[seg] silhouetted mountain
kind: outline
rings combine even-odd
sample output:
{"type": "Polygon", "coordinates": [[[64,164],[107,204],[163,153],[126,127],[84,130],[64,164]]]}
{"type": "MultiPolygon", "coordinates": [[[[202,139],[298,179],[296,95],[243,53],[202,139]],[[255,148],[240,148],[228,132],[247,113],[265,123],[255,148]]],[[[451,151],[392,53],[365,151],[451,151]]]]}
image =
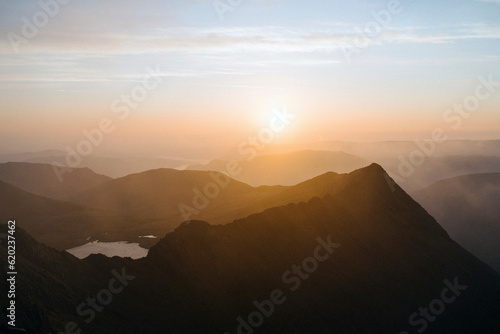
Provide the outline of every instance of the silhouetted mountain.
{"type": "Polygon", "coordinates": [[[346,175],[335,175],[339,181],[334,194],[299,203],[275,207],[225,225],[214,226],[202,221],[188,221],[169,234],[150,250],[148,257],[136,261],[95,256],[79,262],[68,255],[53,254],[32,240],[20,241],[19,246],[24,252],[20,258],[19,279],[27,286],[35,286],[42,276],[46,280],[44,289],[29,289],[29,293],[18,298],[35,301],[19,310],[21,319],[28,319],[29,331],[38,333],[49,328],[44,318],[57,330],[63,330],[63,318],[87,332],[104,333],[239,333],[265,333],[413,333],[417,331],[429,333],[498,333],[500,328],[500,275],[474,257],[454,242],[429,214],[398,186],[387,182],[386,173],[379,165],[371,166],[346,175]],[[74,309],[88,298],[100,294],[106,304],[89,324],[85,322],[87,316],[76,317],[74,309]],[[101,289],[109,289],[112,269],[122,273],[125,287],[108,302],[101,289]],[[40,317],[29,317],[33,304],[40,308],[40,317]],[[35,303],[52,291],[53,295],[48,303],[35,303]],[[60,268],[46,274],[46,266],[60,268]]]}
{"type": "MultiPolygon", "coordinates": [[[[283,154],[257,156],[250,161],[244,160],[238,161],[239,168],[240,172],[236,175],[228,174],[238,180],[253,186],[270,185],[294,185],[330,171],[338,173],[347,173],[370,164],[367,160],[342,152],[314,151],[306,151],[308,150],[283,154]]],[[[227,160],[214,160],[206,165],[194,165],[187,168],[191,170],[198,170],[226,172],[231,162],[227,160]]]]}
{"type": "MultiPolygon", "coordinates": [[[[72,163],[79,162],[77,168],[88,168],[97,173],[113,178],[123,177],[129,174],[143,172],[151,169],[164,168],[183,168],[194,162],[193,160],[178,158],[169,158],[138,156],[125,156],[117,154],[110,156],[101,156],[93,154],[90,156],[83,157],[80,161],[73,157],[71,159],[72,163]]],[[[0,163],[13,162],[23,162],[37,164],[52,164],[57,163],[67,166],[68,151],[48,150],[45,151],[24,153],[0,154],[0,163]]]]}
{"type": "Polygon", "coordinates": [[[107,241],[108,234],[113,234],[113,240],[127,240],[139,242],[144,245],[152,245],[154,240],[142,240],[137,237],[142,234],[135,229],[143,230],[148,221],[128,218],[119,213],[102,210],[91,209],[72,203],[47,198],[32,194],[6,183],[0,181],[0,220],[5,221],[9,219],[15,219],[18,224],[39,240],[52,247],[62,250],[84,244],[89,240],[96,240],[107,241]]]}
{"type": "Polygon", "coordinates": [[[414,198],[426,208],[440,223],[449,233],[452,238],[473,254],[500,272],[500,173],[480,174],[463,176],[440,181],[413,194],[414,198]]]}
{"type": "Polygon", "coordinates": [[[253,187],[230,178],[220,173],[200,171],[181,171],[169,169],[159,169],[131,175],[91,188],[77,196],[74,200],[84,206],[121,213],[126,216],[136,219],[147,219],[151,221],[146,227],[151,229],[140,233],[162,235],[171,231],[183,221],[189,219],[196,219],[208,221],[212,224],[225,224],[237,219],[277,206],[307,201],[313,197],[336,193],[342,185],[351,182],[355,177],[330,172],[292,187],[282,186],[269,186],[253,187]]]}
{"type": "MultiPolygon", "coordinates": [[[[25,329],[27,333],[42,334],[65,332],[66,323],[73,321],[77,322],[82,320],[76,313],[77,306],[93,294],[97,293],[112,276],[110,267],[115,264],[117,272],[130,261],[126,259],[114,258],[112,264],[103,256],[92,256],[92,261],[81,261],[66,252],[57,251],[38,242],[29,235],[21,228],[17,226],[15,234],[16,244],[16,295],[16,324],[18,328],[25,329]],[[54,327],[62,329],[57,332],[54,327]]],[[[0,333],[11,333],[5,329],[8,320],[6,313],[8,299],[4,297],[1,300],[0,318],[0,333]]],[[[106,328],[111,329],[125,327],[118,319],[112,317],[106,320],[106,328]]],[[[0,288],[7,293],[9,283],[5,277],[6,270],[2,270],[0,288]]],[[[6,239],[0,241],[0,250],[3,254],[7,254],[6,239]]],[[[6,256],[0,256],[0,262],[2,269],[7,267],[6,256]]],[[[6,225],[2,224],[0,230],[2,234],[7,232],[6,225]]],[[[94,333],[104,332],[95,329],[94,333]]]]}
{"type": "Polygon", "coordinates": [[[0,181],[6,182],[31,193],[55,199],[65,200],[84,190],[111,180],[111,178],[102,175],[98,175],[88,168],[77,168],[64,172],[60,169],[48,164],[39,164],[16,162],[10,162],[8,163],[0,164],[0,181]]]}
{"type": "Polygon", "coordinates": [[[18,188],[10,184],[0,181],[0,211],[3,217],[8,216],[12,218],[23,216],[31,215],[40,217],[41,216],[60,214],[65,214],[69,212],[82,211],[83,213],[83,208],[76,204],[61,201],[47,198],[33,194],[18,188]]]}
{"type": "MultiPolygon", "coordinates": [[[[228,222],[240,216],[240,211],[251,205],[262,197],[280,192],[280,188],[265,187],[256,189],[237,181],[233,180],[219,173],[215,174],[197,171],[181,171],[170,169],[158,169],[136,174],[130,175],[90,189],[76,197],[75,201],[86,206],[116,211],[128,216],[156,219],[162,235],[176,227],[185,219],[178,206],[182,204],[195,208],[194,199],[199,198],[199,203],[206,204],[206,208],[195,209],[201,212],[197,216],[203,217],[216,215],[221,216],[219,220],[228,215],[234,216],[228,222]],[[212,187],[207,191],[216,195],[212,200],[204,195],[198,195],[197,188],[201,194],[209,183],[212,187]],[[226,210],[219,210],[222,206],[226,210]],[[220,184],[225,185],[224,189],[220,184]]],[[[257,211],[250,210],[249,214],[257,211]]]]}
{"type": "MultiPolygon", "coordinates": [[[[147,249],[159,240],[155,239],[138,238],[139,236],[150,235],[160,236],[172,231],[186,218],[179,206],[185,204],[187,214],[196,209],[197,213],[188,217],[208,220],[215,224],[224,224],[274,206],[306,201],[315,196],[322,196],[336,189],[335,185],[343,179],[337,174],[331,173],[292,187],[275,186],[254,188],[218,173],[161,169],[132,175],[105,183],[84,192],[76,198],[79,205],[47,199],[4,184],[0,189],[0,196],[5,199],[2,213],[9,214],[6,219],[14,217],[21,219],[19,224],[41,241],[58,249],[66,249],[80,245],[93,240],[138,242],[147,249]],[[204,195],[205,187],[210,184],[220,186],[216,189],[219,194],[212,199],[204,195]],[[207,206],[201,209],[199,202],[207,206]]],[[[207,188],[212,194],[215,188],[207,188]]]]}

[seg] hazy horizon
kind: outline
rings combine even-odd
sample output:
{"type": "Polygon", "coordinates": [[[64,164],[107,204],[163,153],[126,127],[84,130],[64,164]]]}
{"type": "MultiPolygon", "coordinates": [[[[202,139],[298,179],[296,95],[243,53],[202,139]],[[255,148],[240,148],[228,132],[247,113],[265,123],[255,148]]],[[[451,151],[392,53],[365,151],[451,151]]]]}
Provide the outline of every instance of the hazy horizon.
{"type": "Polygon", "coordinates": [[[286,109],[297,117],[275,139],[273,143],[298,143],[337,140],[349,141],[424,140],[437,128],[444,128],[449,139],[496,139],[500,130],[499,94],[492,94],[475,105],[469,98],[485,80],[495,83],[479,90],[482,95],[496,89],[500,80],[499,23],[500,5],[499,1],[443,1],[425,2],[357,1],[345,3],[318,0],[312,4],[295,1],[244,1],[228,10],[217,12],[212,1],[146,1],[137,6],[133,1],[79,2],[75,1],[44,7],[35,2],[24,0],[14,4],[0,0],[0,29],[4,32],[0,44],[0,98],[2,102],[0,129],[0,150],[21,152],[74,147],[84,138],[82,132],[98,128],[103,119],[110,119],[112,129],[93,153],[115,151],[136,153],[153,151],[158,155],[211,147],[221,150],[236,146],[244,139],[268,125],[275,109],[286,109]],[[460,115],[453,108],[468,101],[472,112],[460,115]]]}

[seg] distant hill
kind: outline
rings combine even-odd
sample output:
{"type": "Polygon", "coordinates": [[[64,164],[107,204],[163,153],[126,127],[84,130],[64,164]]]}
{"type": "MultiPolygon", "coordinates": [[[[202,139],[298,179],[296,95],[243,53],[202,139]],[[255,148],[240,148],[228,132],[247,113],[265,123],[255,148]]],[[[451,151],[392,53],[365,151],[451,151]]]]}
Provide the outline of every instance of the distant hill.
{"type": "MultiPolygon", "coordinates": [[[[369,165],[369,161],[347,153],[341,152],[317,151],[305,150],[286,154],[262,155],[256,157],[250,161],[243,160],[237,161],[242,172],[232,177],[253,186],[270,185],[294,185],[312,178],[327,172],[347,173],[359,168],[369,165]]],[[[218,171],[225,172],[230,161],[226,160],[214,160],[206,165],[195,165],[187,168],[193,170],[218,171]]]]}
{"type": "MultiPolygon", "coordinates": [[[[413,151],[419,148],[414,141],[393,141],[371,142],[322,141],[313,143],[292,145],[269,145],[266,149],[267,154],[281,154],[295,151],[304,150],[341,151],[361,157],[373,161],[397,160],[399,155],[408,155],[413,151]]],[[[448,140],[436,144],[436,149],[432,156],[465,156],[472,155],[500,157],[500,140],[448,140]]],[[[230,155],[233,158],[237,157],[238,153],[235,151],[230,155]]],[[[420,141],[423,142],[425,138],[420,141]]]]}
{"type": "MultiPolygon", "coordinates": [[[[182,169],[193,163],[193,160],[178,158],[170,158],[134,156],[123,156],[119,155],[109,156],[101,156],[93,154],[83,158],[77,168],[88,168],[97,173],[113,178],[122,177],[131,174],[159,168],[177,168],[182,169]]],[[[47,150],[45,151],[24,153],[6,154],[0,154],[0,163],[15,162],[24,162],[36,164],[52,164],[55,162],[66,166],[67,152],[58,150],[47,150]]]]}
{"type": "MultiPolygon", "coordinates": [[[[97,173],[105,175],[109,177],[116,178],[122,177],[130,174],[137,173],[153,169],[164,168],[183,168],[192,163],[192,161],[177,159],[156,158],[138,157],[121,157],[117,158],[113,157],[88,156],[83,159],[79,167],[91,169],[97,173]]],[[[39,163],[46,163],[51,164],[55,162],[66,164],[66,155],[57,155],[45,157],[27,159],[26,162],[39,163]]]]}
{"type": "Polygon", "coordinates": [[[500,172],[491,174],[482,174],[468,175],[440,181],[413,194],[414,198],[435,217],[448,232],[450,236],[465,248],[500,272],[500,172]]]}
{"type": "MultiPolygon", "coordinates": [[[[403,164],[402,159],[408,161],[411,154],[422,150],[417,143],[409,141],[401,141],[362,143],[337,141],[292,145],[271,145],[267,147],[264,154],[260,155],[250,162],[241,162],[243,172],[235,178],[241,181],[252,185],[273,184],[273,180],[279,180],[279,184],[290,185],[302,181],[300,175],[307,175],[309,170],[318,175],[322,172],[331,171],[342,173],[348,172],[366,165],[368,161],[380,164],[395,180],[404,189],[410,193],[428,186],[440,180],[462,175],[500,172],[500,140],[473,141],[463,140],[449,140],[442,143],[435,143],[430,154],[424,154],[423,162],[413,166],[410,175],[406,174],[407,169],[403,166],[403,173],[399,169],[403,164]],[[337,170],[335,166],[335,154],[347,154],[346,159],[338,159],[338,161],[349,161],[354,157],[361,160],[361,164],[349,170],[349,166],[344,170],[337,170]],[[306,152],[318,152],[316,157],[306,158],[297,158],[300,162],[288,163],[285,161],[306,152]],[[330,155],[333,161],[326,162],[321,159],[330,155]],[[280,174],[283,169],[278,166],[289,166],[280,174]],[[283,159],[270,159],[270,157],[282,157],[283,159]],[[324,168],[330,164],[331,168],[324,168]],[[272,165],[274,168],[265,168],[272,165]]],[[[236,160],[241,160],[241,155],[235,149],[222,158],[214,160],[206,165],[192,165],[187,169],[224,171],[229,161],[236,160]]],[[[310,174],[304,180],[315,176],[310,174]]]]}
{"type": "Polygon", "coordinates": [[[0,163],[13,162],[26,162],[26,160],[35,159],[40,159],[49,158],[55,156],[64,156],[65,152],[57,150],[44,150],[46,151],[32,152],[20,153],[0,154],[0,163]]]}
{"type": "Polygon", "coordinates": [[[344,185],[352,180],[349,174],[341,175],[331,172],[322,175],[294,186],[270,186],[252,187],[244,183],[229,178],[221,173],[200,171],[181,171],[169,169],[159,169],[131,175],[88,189],[74,198],[75,202],[85,206],[108,211],[118,212],[135,219],[147,219],[158,222],[149,226],[154,228],[152,233],[156,235],[162,235],[176,227],[183,221],[189,219],[200,219],[208,221],[212,224],[226,224],[238,218],[242,218],[254,213],[276,206],[307,201],[314,197],[320,197],[340,191],[344,185]],[[192,215],[184,216],[181,207],[192,215]]]}
{"type": "MultiPolygon", "coordinates": [[[[269,155],[289,153],[302,150],[341,151],[381,165],[395,180],[404,189],[410,193],[428,186],[440,180],[462,175],[482,173],[493,173],[500,172],[500,140],[449,140],[439,143],[429,144],[423,140],[415,142],[408,141],[362,142],[328,141],[304,144],[290,145],[269,145],[264,152],[269,155]],[[422,144],[432,153],[425,153],[423,164],[414,166],[415,170],[408,176],[397,171],[401,164],[401,157],[407,160],[412,153],[421,151],[422,144]]],[[[236,149],[226,155],[225,160],[240,159],[236,149]]]]}
{"type": "MultiPolygon", "coordinates": [[[[195,220],[184,223],[153,247],[146,258],[137,260],[92,256],[80,262],[66,253],[57,253],[38,243],[20,230],[19,279],[20,286],[18,318],[29,333],[54,332],[64,331],[65,324],[70,320],[83,331],[93,333],[177,333],[204,334],[239,333],[274,333],[413,333],[418,331],[430,333],[498,333],[500,326],[500,275],[459,246],[421,206],[396,185],[388,186],[385,172],[379,165],[372,165],[349,174],[337,175],[336,194],[313,198],[300,203],[278,206],[219,227],[195,220]],[[103,301],[103,292],[115,275],[114,269],[122,279],[111,281],[118,287],[124,286],[90,323],[86,323],[87,316],[75,316],[75,307],[94,296],[103,301]]],[[[1,280],[0,288],[6,289],[7,280],[1,280]]],[[[0,257],[0,267],[6,265],[5,258],[0,257]]],[[[0,326],[5,323],[5,316],[1,313],[0,326]]],[[[1,243],[0,251],[6,253],[5,246],[1,243]]]]}
{"type": "MultiPolygon", "coordinates": [[[[492,156],[480,156],[474,154],[466,156],[431,156],[426,158],[425,163],[420,166],[415,166],[414,171],[411,175],[407,177],[398,171],[399,164],[388,163],[382,165],[391,175],[404,176],[403,181],[398,183],[407,191],[413,192],[429,186],[438,181],[464,175],[484,173],[495,173],[500,172],[500,157],[492,156]]],[[[394,178],[398,181],[397,177],[394,178]]]]}
{"type": "Polygon", "coordinates": [[[60,178],[52,165],[17,162],[0,163],[0,180],[13,185],[19,188],[38,195],[55,199],[66,200],[77,193],[94,186],[110,181],[109,177],[97,174],[87,168],[77,168],[65,173],[61,172],[60,178]]]}

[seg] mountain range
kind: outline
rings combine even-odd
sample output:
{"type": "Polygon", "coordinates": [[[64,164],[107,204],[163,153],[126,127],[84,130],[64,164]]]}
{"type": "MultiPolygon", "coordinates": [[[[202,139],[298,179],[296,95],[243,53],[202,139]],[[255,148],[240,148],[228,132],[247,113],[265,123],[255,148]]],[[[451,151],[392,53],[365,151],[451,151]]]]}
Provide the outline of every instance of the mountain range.
{"type": "Polygon", "coordinates": [[[88,168],[97,173],[113,178],[123,177],[129,174],[136,173],[158,168],[182,168],[193,163],[193,160],[177,158],[143,157],[141,156],[124,156],[117,154],[105,156],[92,155],[77,159],[71,156],[68,151],[50,150],[30,153],[6,154],[0,155],[0,163],[11,162],[23,162],[35,164],[57,164],[74,169],[81,168],[88,168]],[[78,162],[77,166],[68,165],[68,156],[72,157],[72,164],[78,162]]]}
{"type": "MultiPolygon", "coordinates": [[[[497,333],[500,328],[500,275],[459,246],[427,212],[398,186],[387,182],[387,173],[378,165],[374,165],[343,175],[330,174],[338,181],[330,185],[332,191],[300,202],[278,205],[222,225],[196,220],[186,221],[152,247],[145,259],[133,260],[93,255],[84,260],[78,260],[65,252],[53,250],[36,241],[21,229],[17,231],[19,293],[18,323],[23,324],[27,333],[46,333],[67,329],[98,333],[403,333],[497,333]]],[[[0,288],[6,289],[7,280],[1,279],[0,288]]],[[[0,327],[7,320],[2,313],[0,327]]],[[[0,251],[7,252],[2,242],[0,251]]]]}
{"type": "Polygon", "coordinates": [[[0,180],[37,195],[60,200],[67,200],[76,194],[84,190],[111,180],[109,177],[97,174],[87,168],[77,168],[69,170],[63,170],[59,167],[53,166],[49,164],[39,164],[19,162],[9,162],[0,164],[0,180]]]}

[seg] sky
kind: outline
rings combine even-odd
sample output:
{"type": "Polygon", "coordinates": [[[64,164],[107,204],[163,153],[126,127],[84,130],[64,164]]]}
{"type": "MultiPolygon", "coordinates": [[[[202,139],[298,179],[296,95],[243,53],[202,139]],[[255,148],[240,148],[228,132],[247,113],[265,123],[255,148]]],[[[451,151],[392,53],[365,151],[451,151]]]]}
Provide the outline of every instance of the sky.
{"type": "Polygon", "coordinates": [[[368,141],[427,139],[435,128],[444,128],[452,139],[500,139],[500,86],[478,87],[485,81],[500,83],[500,0],[392,0],[388,1],[286,0],[67,0],[14,1],[0,0],[0,151],[33,151],[74,146],[104,122],[107,130],[95,151],[128,151],[167,155],[171,148],[191,150],[196,147],[233,147],[249,136],[268,127],[276,112],[286,112],[296,117],[274,137],[277,143],[293,143],[331,140],[368,141]],[[466,102],[471,103],[470,112],[461,115],[451,109],[466,102]],[[490,95],[474,100],[478,89],[490,95]]]}

